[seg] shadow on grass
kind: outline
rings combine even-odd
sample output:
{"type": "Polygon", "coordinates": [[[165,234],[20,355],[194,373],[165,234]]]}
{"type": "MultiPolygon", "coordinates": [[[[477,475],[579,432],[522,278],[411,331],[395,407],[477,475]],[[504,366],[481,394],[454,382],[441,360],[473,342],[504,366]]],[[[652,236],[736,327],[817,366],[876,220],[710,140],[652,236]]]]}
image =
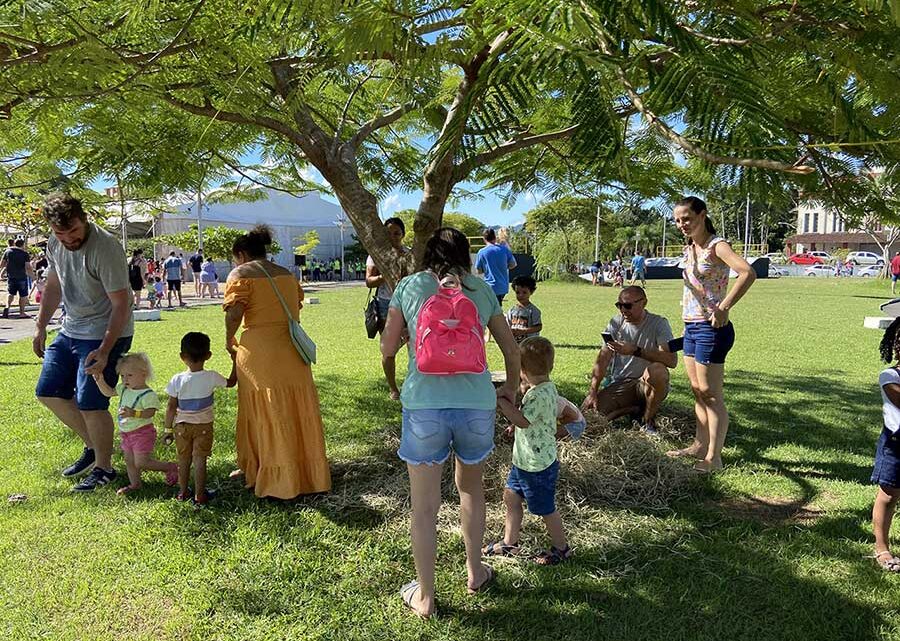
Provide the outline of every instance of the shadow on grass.
{"type": "Polygon", "coordinates": [[[562,349],[581,350],[587,350],[595,352],[599,352],[601,346],[599,343],[595,344],[571,344],[559,343],[554,345],[554,348],[558,350],[562,349]]]}

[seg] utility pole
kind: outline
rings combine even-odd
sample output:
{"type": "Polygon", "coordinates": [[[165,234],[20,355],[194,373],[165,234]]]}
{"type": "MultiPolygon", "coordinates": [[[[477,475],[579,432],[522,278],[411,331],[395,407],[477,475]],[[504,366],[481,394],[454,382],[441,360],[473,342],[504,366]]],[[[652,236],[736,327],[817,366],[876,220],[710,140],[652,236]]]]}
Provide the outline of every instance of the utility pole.
{"type": "Polygon", "coordinates": [[[127,229],[126,210],[123,191],[119,176],[117,174],[116,179],[116,187],[120,208],[120,218],[121,240],[122,246],[126,256],[128,255],[127,240],[127,229]]]}
{"type": "Polygon", "coordinates": [[[344,212],[341,208],[340,219],[334,223],[339,227],[340,234],[341,256],[341,281],[344,282],[345,262],[344,230],[345,224],[344,212]]]}
{"type": "Polygon", "coordinates": [[[197,215],[198,237],[198,248],[202,253],[203,247],[203,240],[202,217],[202,208],[203,204],[202,195],[202,179],[200,185],[198,186],[197,199],[197,215]]]}
{"type": "Polygon", "coordinates": [[[598,202],[597,209],[596,217],[595,238],[595,245],[594,260],[595,262],[599,261],[600,235],[600,214],[601,208],[598,202]]]}
{"type": "Polygon", "coordinates": [[[750,232],[750,196],[748,192],[746,199],[745,226],[745,233],[744,250],[743,255],[746,260],[749,254],[750,232]]]}
{"type": "Polygon", "coordinates": [[[664,212],[663,214],[663,223],[662,246],[662,257],[666,257],[666,242],[667,220],[664,212]]]}

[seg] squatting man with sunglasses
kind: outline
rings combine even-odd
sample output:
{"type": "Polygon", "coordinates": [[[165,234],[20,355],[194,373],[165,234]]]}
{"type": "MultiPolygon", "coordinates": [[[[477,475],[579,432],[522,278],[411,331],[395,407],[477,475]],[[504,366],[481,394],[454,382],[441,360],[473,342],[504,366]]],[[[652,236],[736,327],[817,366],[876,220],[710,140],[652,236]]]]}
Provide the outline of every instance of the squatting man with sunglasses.
{"type": "Polygon", "coordinates": [[[664,317],[646,311],[647,299],[645,290],[637,285],[623,288],[615,304],[620,313],[612,318],[603,333],[604,344],[597,357],[592,374],[590,389],[582,405],[583,410],[593,409],[604,415],[610,421],[625,415],[632,415],[644,431],[651,434],[656,433],[655,420],[661,403],[669,393],[669,370],[676,367],[677,355],[668,348],[673,336],[669,321],[664,317]],[[605,388],[599,388],[609,372],[610,382],[605,388]]]}

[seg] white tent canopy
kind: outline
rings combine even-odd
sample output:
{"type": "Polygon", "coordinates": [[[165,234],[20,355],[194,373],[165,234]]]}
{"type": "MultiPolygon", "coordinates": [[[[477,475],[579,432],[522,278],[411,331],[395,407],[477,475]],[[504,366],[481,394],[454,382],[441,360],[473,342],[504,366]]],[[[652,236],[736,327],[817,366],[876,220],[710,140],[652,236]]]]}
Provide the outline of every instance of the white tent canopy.
{"type": "MultiPolygon", "coordinates": [[[[275,258],[278,263],[288,267],[293,265],[293,248],[303,243],[303,235],[312,229],[318,231],[320,244],[311,254],[317,258],[327,260],[341,255],[340,221],[344,223],[344,246],[353,243],[353,227],[339,206],[322,199],[318,193],[312,193],[299,197],[275,190],[268,189],[267,198],[253,202],[219,203],[203,203],[202,226],[223,226],[248,230],[260,222],[269,225],[282,250],[275,258]]],[[[156,225],[156,235],[166,235],[187,230],[191,224],[197,224],[196,201],[178,205],[174,213],[164,215],[156,225]]],[[[181,248],[188,251],[194,248],[181,248]]]]}

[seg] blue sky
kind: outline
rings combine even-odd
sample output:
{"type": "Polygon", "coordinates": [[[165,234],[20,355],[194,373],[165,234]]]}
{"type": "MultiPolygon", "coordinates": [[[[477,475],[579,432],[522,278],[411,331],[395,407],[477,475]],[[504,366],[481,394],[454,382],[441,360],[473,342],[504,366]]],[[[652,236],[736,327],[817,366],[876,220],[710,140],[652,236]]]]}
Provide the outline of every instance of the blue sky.
{"type": "MultiPolygon", "coordinates": [[[[462,200],[456,203],[449,203],[445,211],[458,211],[474,217],[488,225],[509,225],[521,223],[524,219],[525,213],[540,203],[540,195],[528,193],[518,198],[514,207],[507,209],[503,209],[501,199],[496,192],[484,190],[481,194],[482,198],[462,200]]],[[[410,193],[395,192],[390,194],[379,203],[379,213],[385,218],[402,209],[417,209],[422,196],[421,190],[410,193]]],[[[479,189],[480,185],[468,184],[462,186],[469,191],[479,189]]]]}

